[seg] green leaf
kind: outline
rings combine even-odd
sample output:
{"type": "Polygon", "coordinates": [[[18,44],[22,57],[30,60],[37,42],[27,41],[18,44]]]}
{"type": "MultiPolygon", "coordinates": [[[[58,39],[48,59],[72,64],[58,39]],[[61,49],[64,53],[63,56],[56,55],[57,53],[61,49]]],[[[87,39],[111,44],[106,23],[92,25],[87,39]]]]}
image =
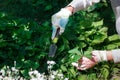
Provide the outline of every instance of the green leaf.
{"type": "Polygon", "coordinates": [[[89,12],[93,11],[94,10],[99,6],[96,5],[94,5],[87,8],[88,13],[89,12]]]}
{"type": "Polygon", "coordinates": [[[114,49],[118,47],[118,46],[114,44],[110,44],[106,46],[106,48],[112,50],[110,49],[114,49]]]}
{"type": "Polygon", "coordinates": [[[78,42],[79,48],[83,48],[87,46],[88,45],[84,42],[80,42],[79,44],[78,42]]]}
{"type": "Polygon", "coordinates": [[[34,69],[38,68],[39,67],[39,63],[38,62],[34,62],[31,60],[27,60],[25,61],[24,62],[24,68],[28,68],[28,69],[32,67],[34,69]]]}
{"type": "Polygon", "coordinates": [[[101,70],[103,75],[105,79],[107,79],[110,73],[108,69],[106,68],[102,68],[101,70]]]}
{"type": "Polygon", "coordinates": [[[63,65],[61,65],[61,68],[63,71],[67,71],[67,68],[63,65]]]}
{"type": "Polygon", "coordinates": [[[73,54],[70,58],[72,62],[76,62],[83,56],[73,54]]]}
{"type": "Polygon", "coordinates": [[[116,67],[114,69],[113,67],[113,72],[115,73],[119,73],[117,72],[120,71],[120,69],[116,67]]]}
{"type": "Polygon", "coordinates": [[[74,69],[69,69],[69,70],[71,73],[74,78],[76,75],[76,73],[74,69]]]}
{"type": "Polygon", "coordinates": [[[61,51],[63,51],[65,49],[65,45],[61,45],[58,50],[61,51]]]}
{"type": "Polygon", "coordinates": [[[92,23],[92,26],[96,27],[104,25],[103,24],[103,19],[99,21],[97,21],[92,23]]]}
{"type": "Polygon", "coordinates": [[[85,36],[84,35],[80,35],[78,38],[78,40],[85,40],[85,36]]]}
{"type": "Polygon", "coordinates": [[[120,40],[120,36],[116,34],[113,35],[108,37],[108,40],[111,41],[120,40]]]}
{"type": "Polygon", "coordinates": [[[120,42],[119,41],[117,42],[118,41],[114,42],[115,45],[119,47],[120,46],[120,42]]]}
{"type": "Polygon", "coordinates": [[[92,41],[92,45],[101,43],[102,42],[107,38],[107,34],[105,33],[99,33],[95,35],[94,36],[94,40],[92,41]]]}
{"type": "Polygon", "coordinates": [[[76,53],[77,55],[81,55],[80,51],[78,50],[79,48],[80,47],[76,47],[68,51],[68,53],[76,53]]]}
{"type": "Polygon", "coordinates": [[[4,47],[7,46],[7,42],[5,40],[1,39],[0,40],[0,47],[4,47]]]}
{"type": "Polygon", "coordinates": [[[85,75],[82,75],[78,76],[77,80],[87,80],[87,76],[85,75]]]}
{"type": "Polygon", "coordinates": [[[46,11],[52,9],[52,5],[47,5],[44,10],[46,11]]]}
{"type": "Polygon", "coordinates": [[[0,18],[2,18],[6,16],[6,13],[2,12],[0,12],[0,18]]]}
{"type": "Polygon", "coordinates": [[[93,50],[93,48],[91,47],[87,47],[89,48],[85,51],[84,52],[84,56],[88,58],[92,58],[92,54],[91,54],[93,50]]]}
{"type": "Polygon", "coordinates": [[[85,35],[89,36],[95,34],[96,32],[96,30],[94,29],[90,30],[92,31],[87,31],[86,30],[85,35]]]}
{"type": "Polygon", "coordinates": [[[106,27],[104,27],[100,29],[99,32],[107,32],[108,28],[106,27]]]}
{"type": "Polygon", "coordinates": [[[27,77],[28,76],[28,72],[30,72],[26,69],[24,70],[22,70],[20,71],[24,77],[27,77]]]}

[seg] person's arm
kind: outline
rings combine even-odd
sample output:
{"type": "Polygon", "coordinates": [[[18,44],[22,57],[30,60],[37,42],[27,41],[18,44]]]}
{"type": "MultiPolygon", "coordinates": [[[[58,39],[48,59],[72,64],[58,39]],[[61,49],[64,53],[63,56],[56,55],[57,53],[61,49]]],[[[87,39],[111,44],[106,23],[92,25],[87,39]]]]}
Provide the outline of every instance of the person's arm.
{"type": "Polygon", "coordinates": [[[114,63],[120,63],[120,49],[113,49],[115,50],[105,51],[107,50],[101,51],[103,50],[98,50],[92,51],[92,58],[97,62],[110,61],[114,61],[114,63]]]}
{"type": "Polygon", "coordinates": [[[91,68],[97,64],[97,63],[105,61],[114,61],[114,63],[120,63],[120,49],[115,49],[113,50],[108,51],[104,51],[98,50],[92,51],[92,58],[90,59],[86,57],[82,57],[82,58],[78,60],[78,63],[73,62],[72,65],[74,66],[79,70],[85,70],[91,68]]]}
{"type": "Polygon", "coordinates": [[[120,49],[114,49],[116,50],[112,50],[111,52],[113,59],[114,63],[120,63],[120,49]]]}
{"type": "Polygon", "coordinates": [[[120,63],[120,49],[113,49],[115,50],[105,51],[97,50],[92,52],[92,56],[96,61],[96,62],[109,61],[114,61],[114,63],[120,63]]]}
{"type": "Polygon", "coordinates": [[[113,61],[112,51],[108,51],[106,52],[107,58],[108,61],[113,61]]]}
{"type": "Polygon", "coordinates": [[[73,13],[74,13],[81,10],[85,9],[90,6],[91,6],[96,3],[100,2],[100,0],[74,0],[69,4],[67,5],[73,7],[73,13]]]}
{"type": "Polygon", "coordinates": [[[72,2],[65,7],[60,9],[60,11],[56,13],[52,16],[52,24],[53,30],[52,35],[52,39],[56,38],[55,37],[56,32],[59,27],[60,29],[59,35],[61,35],[64,31],[67,24],[69,20],[69,17],[76,12],[86,8],[94,4],[95,3],[97,3],[101,0],[73,0],[72,2]]]}
{"type": "Polygon", "coordinates": [[[75,9],[71,6],[68,6],[64,8],[68,10],[69,10],[72,14],[74,10],[75,9]]]}

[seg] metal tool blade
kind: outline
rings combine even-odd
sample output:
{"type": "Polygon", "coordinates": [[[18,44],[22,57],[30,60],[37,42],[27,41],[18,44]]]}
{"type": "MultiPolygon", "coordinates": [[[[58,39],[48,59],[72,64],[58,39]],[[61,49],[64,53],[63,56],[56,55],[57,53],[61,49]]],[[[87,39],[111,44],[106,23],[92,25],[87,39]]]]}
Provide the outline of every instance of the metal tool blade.
{"type": "Polygon", "coordinates": [[[48,56],[50,57],[54,57],[56,52],[57,48],[56,44],[51,44],[49,50],[48,56]]]}

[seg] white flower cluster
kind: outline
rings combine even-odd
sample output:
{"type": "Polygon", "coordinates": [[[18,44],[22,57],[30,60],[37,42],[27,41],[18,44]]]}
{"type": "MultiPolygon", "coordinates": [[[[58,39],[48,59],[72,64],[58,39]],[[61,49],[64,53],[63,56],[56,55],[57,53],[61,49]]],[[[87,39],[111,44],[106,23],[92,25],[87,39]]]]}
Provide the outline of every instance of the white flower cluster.
{"type": "Polygon", "coordinates": [[[8,66],[4,67],[1,71],[0,69],[0,80],[26,80],[24,78],[19,75],[19,70],[14,67],[11,67],[11,68],[8,66]]]}
{"type": "Polygon", "coordinates": [[[54,79],[61,80],[68,80],[68,78],[64,78],[64,75],[58,71],[56,71],[52,70],[53,67],[56,63],[54,61],[47,61],[48,66],[48,70],[49,74],[48,77],[49,75],[48,80],[56,80],[54,79]]]}
{"type": "Polygon", "coordinates": [[[64,75],[58,71],[56,71],[52,70],[53,67],[56,63],[53,61],[47,61],[48,67],[48,74],[50,75],[45,75],[45,73],[40,74],[42,73],[40,73],[36,70],[32,71],[32,69],[29,73],[29,76],[32,78],[29,80],[57,80],[55,79],[60,80],[68,80],[68,78],[64,78],[64,75]]]}
{"type": "MultiPolygon", "coordinates": [[[[30,80],[57,80],[55,79],[60,80],[68,80],[68,78],[65,78],[63,74],[62,73],[62,72],[52,70],[53,67],[56,63],[53,61],[47,61],[48,67],[48,75],[47,75],[44,73],[39,73],[39,71],[35,70],[33,70],[31,69],[28,74],[29,74],[30,80]]],[[[8,66],[4,67],[1,71],[0,69],[0,80],[29,80],[27,79],[26,79],[20,76],[19,70],[15,68],[17,67],[15,67],[16,65],[16,61],[14,67],[11,67],[11,68],[8,66]]]]}
{"type": "Polygon", "coordinates": [[[47,61],[48,67],[49,72],[56,63],[53,61],[47,61]]]}
{"type": "Polygon", "coordinates": [[[29,72],[30,80],[47,80],[47,78],[44,73],[42,74],[37,71],[38,70],[33,70],[32,72],[32,70],[29,72]]]}

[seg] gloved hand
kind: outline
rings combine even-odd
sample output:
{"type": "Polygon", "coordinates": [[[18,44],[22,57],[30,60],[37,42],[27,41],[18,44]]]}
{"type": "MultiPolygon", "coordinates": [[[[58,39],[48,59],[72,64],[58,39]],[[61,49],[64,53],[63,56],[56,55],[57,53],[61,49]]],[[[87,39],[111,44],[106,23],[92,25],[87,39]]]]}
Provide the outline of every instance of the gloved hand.
{"type": "Polygon", "coordinates": [[[90,59],[86,57],[83,57],[77,61],[79,62],[77,63],[74,62],[71,64],[79,70],[84,70],[88,69],[92,67],[96,64],[95,60],[93,59],[94,58],[90,59]]]}
{"type": "Polygon", "coordinates": [[[71,64],[79,70],[84,70],[88,69],[92,67],[98,63],[103,61],[107,61],[107,58],[106,51],[102,51],[94,50],[96,51],[92,51],[92,56],[91,54],[92,58],[90,59],[86,57],[83,57],[78,60],[78,63],[73,63],[71,64]]]}
{"type": "Polygon", "coordinates": [[[52,16],[52,26],[53,30],[52,35],[52,39],[54,39],[58,28],[60,28],[59,35],[60,35],[64,32],[66,24],[67,24],[69,19],[70,15],[72,15],[72,12],[64,8],[61,9],[61,10],[52,16]]]}

